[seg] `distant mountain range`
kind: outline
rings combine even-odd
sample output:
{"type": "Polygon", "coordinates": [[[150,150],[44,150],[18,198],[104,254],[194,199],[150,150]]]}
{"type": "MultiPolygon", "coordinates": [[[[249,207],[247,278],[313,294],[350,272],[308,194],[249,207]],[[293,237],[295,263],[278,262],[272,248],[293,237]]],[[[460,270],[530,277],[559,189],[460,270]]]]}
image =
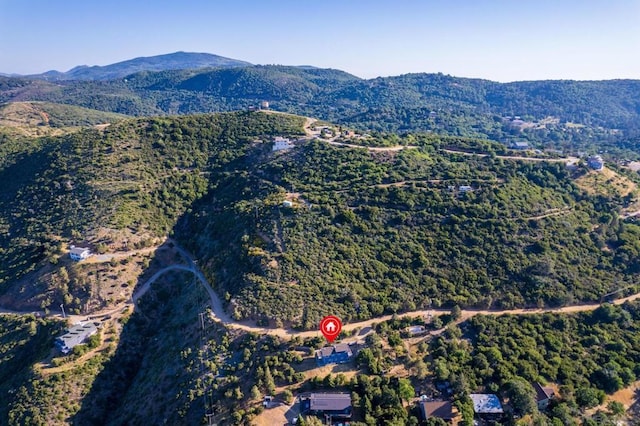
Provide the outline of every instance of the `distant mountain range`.
{"type": "MultiPolygon", "coordinates": [[[[134,73],[145,71],[160,71],[180,69],[190,69],[251,66],[249,62],[242,61],[206,53],[176,52],[169,54],[147,57],[140,57],[104,66],[77,66],[66,72],[52,70],[41,74],[26,76],[50,81],[69,80],[107,80],[121,78],[134,73]]],[[[11,75],[1,74],[5,76],[11,75]]]]}

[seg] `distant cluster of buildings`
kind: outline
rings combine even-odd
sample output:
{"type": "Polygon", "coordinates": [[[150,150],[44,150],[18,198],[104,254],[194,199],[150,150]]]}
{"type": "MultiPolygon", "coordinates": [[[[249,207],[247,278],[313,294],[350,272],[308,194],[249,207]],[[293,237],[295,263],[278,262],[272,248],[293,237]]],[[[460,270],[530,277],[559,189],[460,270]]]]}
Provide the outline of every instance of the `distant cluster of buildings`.
{"type": "Polygon", "coordinates": [[[259,105],[258,106],[252,105],[248,107],[248,111],[252,112],[253,111],[264,110],[268,110],[270,106],[269,102],[267,101],[261,101],[259,105]]]}

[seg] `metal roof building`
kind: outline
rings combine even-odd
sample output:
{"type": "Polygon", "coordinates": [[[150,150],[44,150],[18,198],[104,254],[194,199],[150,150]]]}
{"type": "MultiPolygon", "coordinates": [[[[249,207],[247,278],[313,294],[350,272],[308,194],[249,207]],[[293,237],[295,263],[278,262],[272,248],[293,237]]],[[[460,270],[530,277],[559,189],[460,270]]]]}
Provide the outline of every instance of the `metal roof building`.
{"type": "Polygon", "coordinates": [[[62,353],[67,354],[76,346],[85,342],[87,338],[96,333],[97,329],[96,325],[91,322],[86,323],[79,323],[72,326],[67,333],[55,339],[55,345],[62,353]]]}

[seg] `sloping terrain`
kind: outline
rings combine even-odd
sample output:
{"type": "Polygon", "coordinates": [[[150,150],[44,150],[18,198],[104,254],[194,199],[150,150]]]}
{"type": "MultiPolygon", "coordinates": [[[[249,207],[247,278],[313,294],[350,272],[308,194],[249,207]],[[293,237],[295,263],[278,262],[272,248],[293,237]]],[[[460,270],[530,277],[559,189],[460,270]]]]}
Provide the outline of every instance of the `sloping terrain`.
{"type": "MultiPolygon", "coordinates": [[[[540,374],[515,351],[504,350],[500,359],[483,346],[483,326],[500,346],[511,346],[510,333],[522,341],[519,328],[548,326],[550,316],[515,321],[475,318],[465,330],[441,328],[443,320],[453,321],[454,306],[478,309],[530,308],[599,301],[613,291],[636,292],[640,253],[640,228],[633,218],[622,220],[618,214],[624,203],[619,194],[590,193],[573,180],[587,169],[567,169],[564,160],[546,161],[508,152],[504,145],[474,139],[419,135],[377,135],[363,140],[378,149],[355,148],[360,139],[321,141],[302,137],[311,120],[282,114],[242,113],[127,119],[101,129],[89,129],[61,136],[32,139],[3,135],[0,139],[0,175],[6,184],[0,190],[0,300],[10,300],[35,292],[43,295],[24,308],[55,308],[61,304],[79,314],[96,308],[95,299],[114,299],[105,303],[119,303],[125,293],[94,286],[122,285],[124,274],[151,275],[166,252],[153,247],[167,235],[187,247],[235,319],[254,319],[259,326],[315,328],[320,317],[330,312],[349,322],[418,309],[443,308],[429,326],[435,338],[420,349],[405,347],[398,330],[425,316],[400,321],[393,317],[375,330],[387,341],[373,335],[349,378],[332,375],[325,379],[309,372],[315,361],[307,352],[324,343],[319,339],[283,341],[271,335],[260,336],[212,322],[206,311],[207,297],[190,273],[166,273],[138,303],[136,310],[103,317],[105,325],[91,353],[83,349],[67,358],[46,354],[61,327],[56,321],[0,315],[0,379],[16,371],[0,388],[7,396],[0,404],[1,422],[45,424],[197,424],[209,413],[220,424],[244,424],[261,411],[262,396],[276,394],[283,401],[291,391],[338,389],[358,394],[357,416],[406,422],[412,417],[399,396],[399,370],[405,379],[421,368],[435,373],[419,380],[449,380],[466,395],[471,384],[496,389],[519,377],[537,381],[540,377],[587,388],[586,377],[598,379],[602,350],[612,350],[636,330],[635,318],[617,311],[583,315],[597,333],[602,322],[615,340],[583,341],[590,368],[575,383],[559,373],[569,367],[558,342],[542,339],[550,333],[541,331],[537,345],[559,355],[543,363],[540,374]],[[76,264],[64,260],[68,243],[87,243],[95,252],[102,247],[150,248],[143,256],[76,264]],[[272,152],[270,140],[275,136],[301,137],[292,150],[272,152]],[[451,359],[474,350],[492,360],[496,374],[481,362],[451,359]],[[527,371],[516,374],[508,369],[516,363],[527,371]],[[462,371],[471,382],[458,379],[462,371]]],[[[619,386],[631,382],[636,342],[610,366],[620,377],[619,386]]],[[[594,380],[594,386],[609,389],[607,382],[594,380]]],[[[181,262],[176,253],[165,262],[181,262]]],[[[363,340],[356,329],[352,340],[363,340]]]]}
{"type": "MultiPolygon", "coordinates": [[[[0,196],[0,294],[33,294],[32,290],[21,289],[20,278],[49,264],[57,265],[60,257],[67,256],[63,248],[71,244],[88,244],[95,253],[101,245],[130,246],[167,235],[179,217],[189,209],[190,204],[216,184],[220,173],[229,173],[246,154],[256,138],[300,133],[303,120],[299,118],[261,114],[238,113],[213,116],[198,116],[169,119],[162,118],[124,121],[101,130],[91,129],[59,137],[30,140],[5,136],[0,140],[0,174],[4,182],[0,196]],[[125,231],[118,241],[110,240],[118,233],[101,231],[105,228],[125,231]]],[[[53,291],[54,281],[42,283],[34,276],[27,282],[32,286],[45,285],[38,293],[48,301],[43,307],[36,304],[35,308],[57,307],[68,294],[74,302],[71,307],[79,308],[85,305],[88,289],[87,277],[78,277],[74,285],[64,286],[65,291],[53,291]]]]}
{"type": "Polygon", "coordinates": [[[280,66],[249,66],[207,70],[174,70],[158,72],[147,71],[110,81],[62,81],[55,84],[40,80],[0,77],[0,102],[34,100],[69,104],[130,115],[179,114],[245,109],[267,100],[273,109],[317,117],[367,130],[400,132],[427,131],[445,135],[487,138],[499,141],[528,141],[539,146],[568,151],[606,149],[613,153],[623,150],[626,154],[636,156],[640,105],[636,95],[640,90],[640,82],[635,80],[590,81],[545,81],[498,83],[486,80],[462,78],[439,74],[413,74],[364,80],[338,70],[280,66]]]}
{"type": "Polygon", "coordinates": [[[5,132],[31,137],[58,135],[84,127],[95,125],[108,124],[126,118],[124,115],[100,111],[69,105],[55,104],[44,102],[12,102],[0,106],[0,128],[4,128],[5,132]]]}

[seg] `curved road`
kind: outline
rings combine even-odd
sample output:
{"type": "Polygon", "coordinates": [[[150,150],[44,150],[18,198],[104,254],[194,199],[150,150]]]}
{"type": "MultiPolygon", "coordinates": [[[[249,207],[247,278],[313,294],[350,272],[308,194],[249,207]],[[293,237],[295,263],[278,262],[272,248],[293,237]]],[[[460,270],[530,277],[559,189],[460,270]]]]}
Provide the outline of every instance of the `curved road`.
{"type": "MultiPolygon", "coordinates": [[[[249,321],[236,321],[226,312],[220,299],[203,274],[196,266],[191,256],[174,242],[174,247],[187,261],[187,265],[171,265],[158,271],[133,293],[132,300],[134,305],[151,287],[161,276],[170,271],[183,271],[193,273],[208,293],[210,301],[212,319],[220,322],[229,327],[250,332],[273,335],[283,338],[288,339],[298,336],[302,338],[320,336],[319,330],[303,331],[281,328],[260,327],[249,321]]],[[[463,321],[477,315],[529,315],[547,313],[570,313],[592,311],[602,305],[598,303],[560,307],[559,308],[495,310],[462,310],[459,321],[463,321]]],[[[133,304],[130,302],[125,302],[108,311],[95,313],[90,315],[66,315],[73,323],[93,319],[98,319],[115,313],[133,304]]],[[[344,324],[342,329],[347,332],[358,329],[369,327],[376,323],[393,319],[394,313],[362,321],[344,324]]],[[[420,310],[394,315],[398,317],[417,317],[431,315],[437,316],[447,314],[452,311],[443,309],[431,309],[427,310],[420,310]]],[[[614,300],[612,304],[619,305],[640,298],[640,292],[625,298],[614,300]]],[[[0,314],[44,314],[43,312],[33,311],[15,311],[0,309],[0,314]]],[[[62,317],[60,312],[53,312],[54,316],[62,317]]]]}

